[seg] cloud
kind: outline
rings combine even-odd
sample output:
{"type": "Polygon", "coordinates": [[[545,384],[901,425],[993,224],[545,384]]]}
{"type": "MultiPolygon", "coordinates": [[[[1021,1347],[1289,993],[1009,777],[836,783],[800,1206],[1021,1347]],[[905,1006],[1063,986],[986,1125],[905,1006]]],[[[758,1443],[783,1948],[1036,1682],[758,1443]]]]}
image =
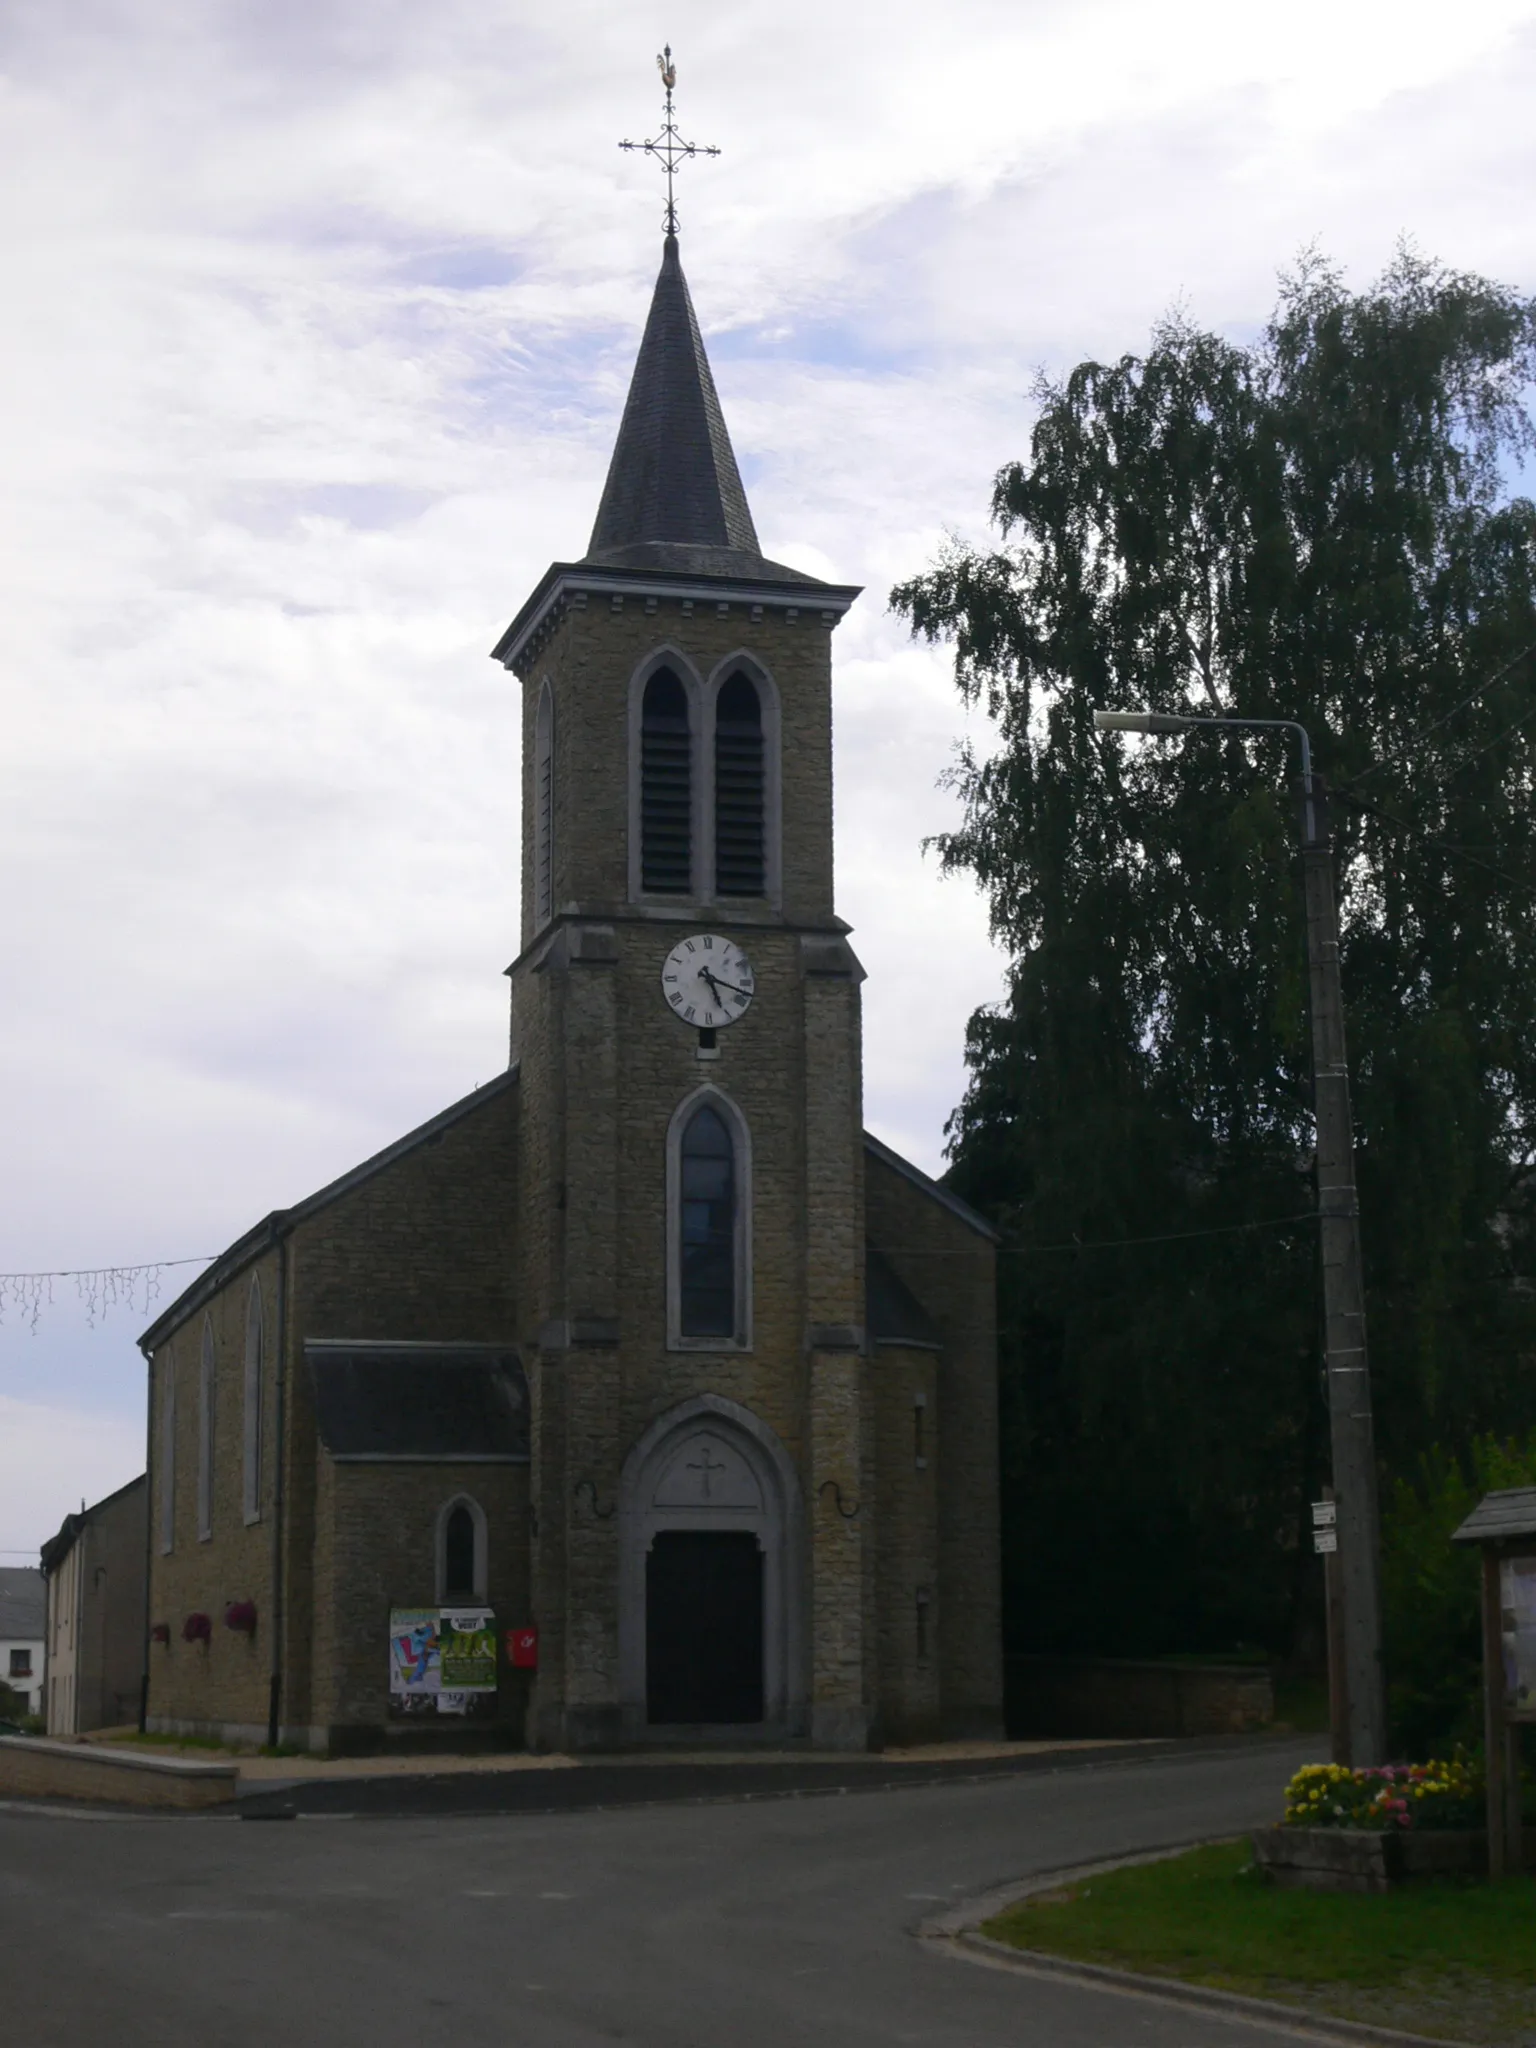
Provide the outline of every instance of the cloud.
{"type": "MultiPolygon", "coordinates": [[[[7,1268],[66,1267],[212,1251],[496,1072],[506,1056],[504,965],[517,947],[518,736],[513,689],[486,652],[549,560],[584,545],[654,276],[661,197],[653,166],[615,148],[657,122],[651,31],[609,0],[563,6],[291,0],[81,0],[65,12],[32,2],[0,20],[0,592],[5,749],[0,790],[0,1082],[8,1109],[0,1233],[7,1268]]],[[[961,1087],[964,1021],[1001,987],[982,902],[920,848],[957,815],[938,779],[965,724],[941,650],[914,648],[884,602],[953,529],[981,533],[992,472],[1027,443],[1034,372],[1136,348],[1169,303],[1239,336],[1263,323],[1279,271],[1314,237],[1364,278],[1407,232],[1444,257],[1536,287],[1535,148],[1536,26],[1529,0],[1469,0],[1457,9],[1315,0],[1255,11],[1206,0],[956,0],[939,22],[927,6],[674,1],[683,129],[726,153],[686,166],[680,188],[687,266],[767,551],[867,587],[837,641],[838,898],[866,967],[866,1098],[872,1126],[931,1168],[961,1087]]],[[[35,1341],[0,1327],[0,1385],[13,1399],[67,1386],[53,1437],[33,1442],[43,1521],[86,1491],[93,1407],[137,1399],[132,1345],[64,1324],[44,1370],[35,1341]]]]}
{"type": "Polygon", "coordinates": [[[57,1530],[65,1516],[117,1489],[144,1469],[145,1440],[142,1419],[134,1414],[103,1413],[91,1408],[26,1401],[0,1393],[0,1564],[35,1563],[38,1545],[57,1530]]]}

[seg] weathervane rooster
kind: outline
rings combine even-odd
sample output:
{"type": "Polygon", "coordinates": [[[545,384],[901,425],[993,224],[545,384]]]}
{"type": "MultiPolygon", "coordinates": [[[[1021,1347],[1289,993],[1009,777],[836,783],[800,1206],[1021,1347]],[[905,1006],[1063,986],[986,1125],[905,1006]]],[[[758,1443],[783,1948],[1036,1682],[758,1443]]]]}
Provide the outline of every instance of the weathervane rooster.
{"type": "Polygon", "coordinates": [[[680,137],[674,118],[673,93],[676,82],[676,67],[668,44],[656,60],[665,89],[664,118],[661,133],[642,142],[622,141],[618,147],[627,151],[637,150],[654,157],[664,166],[667,180],[667,200],[664,224],[668,237],[676,236],[678,223],[674,192],[675,171],[682,161],[698,156],[719,156],[719,147],[688,142],[680,137]]]}

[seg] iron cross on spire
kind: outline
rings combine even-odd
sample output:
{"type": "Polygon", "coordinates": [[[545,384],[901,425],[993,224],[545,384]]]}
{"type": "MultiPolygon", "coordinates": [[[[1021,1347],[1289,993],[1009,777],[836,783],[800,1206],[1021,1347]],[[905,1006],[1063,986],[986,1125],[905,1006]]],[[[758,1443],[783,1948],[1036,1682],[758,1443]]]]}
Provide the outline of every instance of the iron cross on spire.
{"type": "Polygon", "coordinates": [[[719,156],[719,147],[688,142],[680,137],[674,118],[673,92],[676,80],[676,70],[669,44],[656,59],[665,88],[664,119],[661,135],[639,142],[624,140],[618,146],[625,151],[639,150],[654,157],[664,166],[667,180],[666,231],[669,236],[676,235],[678,222],[674,194],[675,169],[682,161],[698,156],[719,156]]]}

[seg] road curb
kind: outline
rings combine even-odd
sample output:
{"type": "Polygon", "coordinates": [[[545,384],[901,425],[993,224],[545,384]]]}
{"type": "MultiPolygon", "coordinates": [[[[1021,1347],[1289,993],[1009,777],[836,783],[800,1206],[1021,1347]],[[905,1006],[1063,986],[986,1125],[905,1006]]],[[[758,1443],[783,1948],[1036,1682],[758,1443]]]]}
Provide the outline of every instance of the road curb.
{"type": "Polygon", "coordinates": [[[1380,2044],[1380,2048],[1466,2048],[1466,2044],[1318,2013],[1310,2008],[1107,1966],[1076,1961],[1046,1952],[1015,1948],[978,1932],[980,1924],[1028,1896],[1112,1871],[1161,1861],[1233,1837],[1223,1836],[1163,1845],[1127,1856],[1052,1870],[993,1889],[925,1921],[913,1932],[924,1945],[963,1961],[1034,1977],[1047,1976],[1078,1983],[1116,1995],[1208,2010],[1305,2037],[1336,2041],[1380,2044]]]}

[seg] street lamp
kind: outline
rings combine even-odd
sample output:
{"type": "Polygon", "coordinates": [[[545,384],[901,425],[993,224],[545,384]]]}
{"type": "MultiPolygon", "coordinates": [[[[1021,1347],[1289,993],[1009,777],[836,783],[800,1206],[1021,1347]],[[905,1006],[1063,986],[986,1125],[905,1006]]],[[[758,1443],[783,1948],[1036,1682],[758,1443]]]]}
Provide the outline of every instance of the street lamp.
{"type": "Polygon", "coordinates": [[[1326,1371],[1334,1484],[1337,1496],[1338,1582],[1342,1611],[1344,1727],[1335,1726],[1335,1755],[1357,1767],[1385,1762],[1386,1722],[1382,1656],[1378,1505],[1358,1211],[1331,852],[1319,807],[1308,733],[1294,721],[1095,710],[1095,729],[1165,734],[1213,729],[1278,730],[1296,735],[1300,747],[1303,798],[1302,841],[1311,1001],[1318,1208],[1323,1274],[1326,1371]]]}

